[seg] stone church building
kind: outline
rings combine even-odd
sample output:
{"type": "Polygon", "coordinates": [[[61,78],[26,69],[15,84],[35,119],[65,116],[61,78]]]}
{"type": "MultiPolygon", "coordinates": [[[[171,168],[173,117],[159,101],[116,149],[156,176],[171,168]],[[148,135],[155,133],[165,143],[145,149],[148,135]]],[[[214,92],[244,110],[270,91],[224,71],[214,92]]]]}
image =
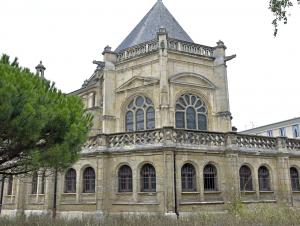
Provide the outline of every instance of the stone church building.
{"type": "Polygon", "coordinates": [[[108,46],[104,48],[102,61],[94,61],[96,69],[92,76],[86,80],[81,88],[70,94],[82,97],[87,111],[94,115],[94,125],[90,133],[90,139],[83,148],[80,160],[58,175],[56,188],[54,188],[54,177],[36,173],[27,178],[7,178],[3,187],[2,214],[13,215],[18,213],[33,214],[51,214],[54,209],[59,216],[100,215],[104,213],[144,213],[177,214],[225,210],[228,204],[237,198],[247,204],[267,203],[272,206],[282,202],[295,207],[300,204],[300,186],[299,181],[300,159],[300,140],[289,139],[285,137],[269,137],[241,134],[232,130],[229,100],[226,62],[236,57],[226,55],[226,47],[222,41],[218,41],[215,46],[207,46],[195,43],[165,7],[162,1],[158,0],[153,7],[115,50],[108,46]]]}

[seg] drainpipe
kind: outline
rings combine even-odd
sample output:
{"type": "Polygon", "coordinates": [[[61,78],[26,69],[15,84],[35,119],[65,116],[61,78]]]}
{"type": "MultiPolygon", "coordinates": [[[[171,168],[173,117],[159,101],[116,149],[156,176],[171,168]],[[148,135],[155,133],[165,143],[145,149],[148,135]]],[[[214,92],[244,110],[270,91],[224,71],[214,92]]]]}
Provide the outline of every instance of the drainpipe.
{"type": "Polygon", "coordinates": [[[0,215],[2,211],[3,196],[4,194],[4,185],[5,175],[4,174],[0,175],[2,176],[1,181],[1,187],[0,202],[0,215]]]}
{"type": "Polygon", "coordinates": [[[174,195],[175,209],[175,213],[178,219],[179,215],[178,209],[177,196],[177,188],[176,184],[177,186],[176,177],[177,177],[176,170],[176,151],[174,150],[173,154],[173,158],[174,174],[174,195]]]}
{"type": "Polygon", "coordinates": [[[55,169],[54,182],[54,191],[53,200],[53,204],[52,217],[55,218],[56,218],[57,201],[57,169],[55,169]]]}

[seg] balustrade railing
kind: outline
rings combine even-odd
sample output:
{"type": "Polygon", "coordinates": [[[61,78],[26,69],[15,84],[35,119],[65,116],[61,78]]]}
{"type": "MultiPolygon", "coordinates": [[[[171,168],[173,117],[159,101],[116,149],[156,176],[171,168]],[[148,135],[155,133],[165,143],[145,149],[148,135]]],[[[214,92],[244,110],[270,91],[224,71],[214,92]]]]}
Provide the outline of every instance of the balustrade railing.
{"type": "Polygon", "coordinates": [[[300,151],[300,140],[290,139],[278,137],[279,138],[233,133],[222,133],[214,132],[196,131],[166,127],[164,128],[144,131],[128,132],[112,134],[101,134],[95,137],[91,137],[84,147],[86,149],[92,148],[93,149],[104,149],[108,150],[116,148],[121,149],[130,149],[146,147],[158,147],[170,146],[201,148],[207,148],[208,150],[211,148],[215,148],[227,150],[227,149],[239,151],[243,151],[247,150],[254,151],[300,151]]]}
{"type": "MultiPolygon", "coordinates": [[[[198,55],[200,56],[213,57],[213,52],[214,48],[202,45],[178,40],[169,38],[168,40],[167,47],[170,50],[188,53],[198,55]]],[[[157,51],[159,48],[159,44],[157,39],[155,39],[148,42],[143,43],[126,49],[122,51],[117,54],[117,62],[121,62],[132,58],[157,51]]]]}

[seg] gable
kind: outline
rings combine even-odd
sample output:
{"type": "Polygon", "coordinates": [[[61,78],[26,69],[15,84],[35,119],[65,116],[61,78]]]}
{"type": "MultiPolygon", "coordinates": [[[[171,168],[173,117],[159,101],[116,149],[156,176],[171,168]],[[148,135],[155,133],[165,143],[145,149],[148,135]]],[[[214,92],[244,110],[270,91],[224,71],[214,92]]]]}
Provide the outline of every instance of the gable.
{"type": "Polygon", "coordinates": [[[159,80],[155,78],[151,77],[149,77],[135,76],[127,81],[122,85],[116,89],[116,92],[121,92],[136,89],[143,87],[148,86],[154,85],[159,83],[159,80]]]}
{"type": "Polygon", "coordinates": [[[211,89],[215,89],[216,87],[212,82],[203,76],[199,74],[195,73],[188,72],[185,72],[181,73],[171,76],[170,80],[169,78],[170,83],[193,86],[206,88],[211,89]]]}

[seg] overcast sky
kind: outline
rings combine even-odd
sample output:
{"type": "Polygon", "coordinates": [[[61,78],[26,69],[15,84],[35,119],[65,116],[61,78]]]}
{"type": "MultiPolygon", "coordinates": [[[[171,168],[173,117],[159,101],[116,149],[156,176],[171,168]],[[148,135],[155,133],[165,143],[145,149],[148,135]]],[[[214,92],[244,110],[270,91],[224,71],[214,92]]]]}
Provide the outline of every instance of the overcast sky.
{"type": "MultiPolygon", "coordinates": [[[[277,39],[273,37],[272,16],[268,9],[268,0],[253,0],[249,1],[233,0],[211,0],[207,1],[191,0],[179,1],[163,0],[164,4],[185,30],[196,43],[214,46],[218,40],[223,40],[227,48],[227,54],[237,54],[237,58],[228,63],[228,76],[231,111],[234,118],[233,123],[239,130],[267,124],[300,116],[299,90],[300,84],[300,6],[296,5],[291,11],[291,15],[287,25],[281,25],[277,39]]],[[[13,57],[17,56],[21,65],[30,68],[33,72],[36,65],[42,60],[47,69],[45,75],[47,79],[55,82],[57,87],[64,92],[70,92],[81,87],[84,80],[90,77],[94,70],[93,60],[102,60],[102,51],[107,44],[115,49],[156,2],[156,0],[83,0],[0,0],[0,54],[5,53],[13,57]]]]}

